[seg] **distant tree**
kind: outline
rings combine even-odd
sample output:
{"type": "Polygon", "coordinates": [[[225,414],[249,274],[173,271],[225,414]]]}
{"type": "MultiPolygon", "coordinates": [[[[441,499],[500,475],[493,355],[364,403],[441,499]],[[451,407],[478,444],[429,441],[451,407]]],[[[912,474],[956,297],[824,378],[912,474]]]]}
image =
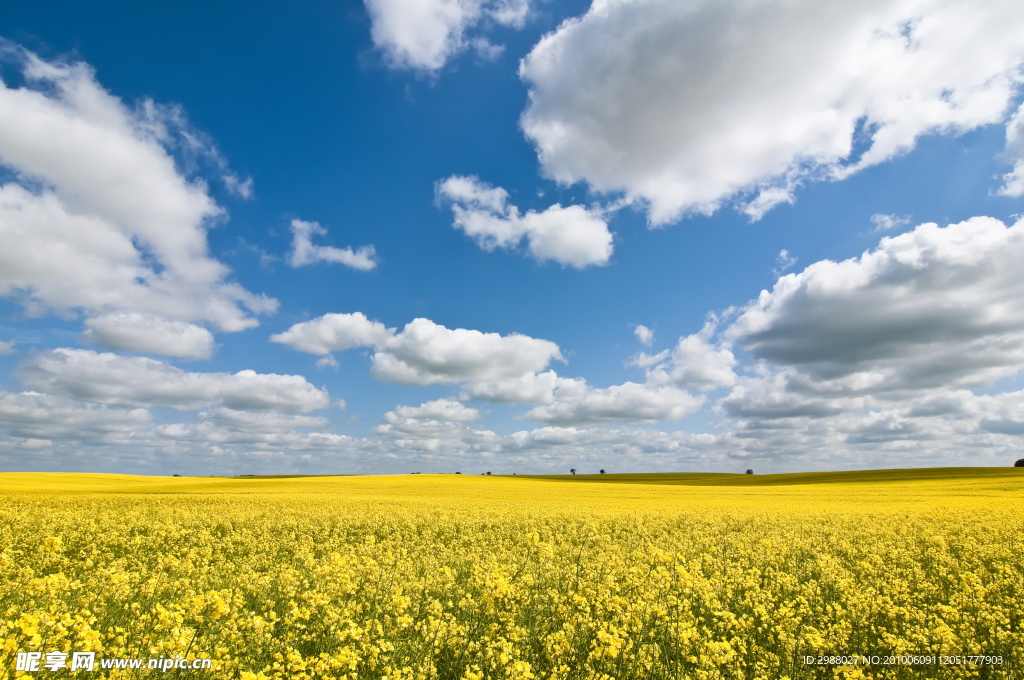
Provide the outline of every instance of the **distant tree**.
{"type": "Polygon", "coordinates": [[[179,474],[175,474],[171,476],[175,477],[181,477],[181,475],[179,474]]]}
{"type": "Polygon", "coordinates": [[[571,469],[570,470],[571,474],[574,475],[576,474],[576,470],[577,469],[573,468],[571,469]]]}
{"type": "Polygon", "coordinates": [[[489,471],[485,473],[487,474],[485,475],[490,476],[491,474],[491,472],[489,471]]]}
{"type": "Polygon", "coordinates": [[[752,475],[754,474],[754,471],[751,469],[747,469],[745,474],[752,475]]]}
{"type": "Polygon", "coordinates": [[[457,471],[458,472],[454,472],[456,473],[454,474],[461,475],[461,472],[457,471]]]}
{"type": "Polygon", "coordinates": [[[606,471],[603,469],[601,469],[600,472],[601,475],[606,474],[606,471]]]}
{"type": "Polygon", "coordinates": [[[1015,462],[1014,467],[1024,467],[1024,459],[1019,459],[1015,462]]]}

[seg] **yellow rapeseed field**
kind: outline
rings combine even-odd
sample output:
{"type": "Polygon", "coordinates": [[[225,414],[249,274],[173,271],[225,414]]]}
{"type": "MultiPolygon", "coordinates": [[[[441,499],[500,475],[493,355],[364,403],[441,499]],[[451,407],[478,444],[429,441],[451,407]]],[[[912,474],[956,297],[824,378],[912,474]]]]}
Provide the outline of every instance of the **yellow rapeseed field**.
{"type": "Polygon", "coordinates": [[[695,481],[624,477],[557,479],[440,475],[369,477],[178,479],[88,475],[0,474],[0,677],[149,677],[160,670],[16,671],[17,653],[95,651],[98,658],[210,658],[210,670],[169,670],[173,677],[236,678],[470,679],[797,678],[1024,678],[1024,469],[982,474],[860,476],[841,479],[695,481]]]}

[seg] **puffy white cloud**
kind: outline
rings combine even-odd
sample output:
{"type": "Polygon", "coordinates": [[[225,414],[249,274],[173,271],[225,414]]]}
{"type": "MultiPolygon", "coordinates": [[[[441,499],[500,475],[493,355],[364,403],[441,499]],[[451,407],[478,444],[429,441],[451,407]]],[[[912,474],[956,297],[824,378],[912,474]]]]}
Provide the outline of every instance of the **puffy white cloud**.
{"type": "Polygon", "coordinates": [[[16,350],[14,349],[15,341],[11,340],[12,341],[0,341],[0,356],[13,354],[16,350]]]}
{"type": "Polygon", "coordinates": [[[461,399],[477,399],[487,401],[505,403],[553,403],[555,389],[571,390],[576,386],[582,385],[585,381],[574,379],[558,377],[554,370],[541,373],[530,372],[520,376],[488,381],[472,383],[465,386],[460,395],[461,399]]]}
{"type": "Polygon", "coordinates": [[[1018,273],[1024,268],[1024,221],[1009,227],[991,218],[974,218],[943,228],[927,223],[899,236],[882,238],[877,248],[844,262],[821,261],[783,278],[744,308],[722,336],[750,354],[750,363],[729,394],[715,404],[730,435],[723,442],[738,456],[779,460],[791,455],[804,467],[854,466],[861,467],[979,464],[1003,464],[1019,450],[1024,420],[1024,391],[979,396],[964,388],[989,388],[997,379],[1019,373],[1024,366],[1024,283],[1018,273]]]}
{"type": "Polygon", "coordinates": [[[1013,167],[1012,171],[1003,176],[1003,186],[997,191],[1001,196],[1016,197],[1024,196],[1024,104],[1023,102],[1008,122],[1006,132],[1006,145],[1004,153],[1005,160],[1009,162],[1013,167]]]}
{"type": "Polygon", "coordinates": [[[368,271],[376,268],[375,250],[372,245],[361,247],[354,252],[350,246],[342,249],[331,246],[317,246],[312,244],[312,235],[327,235],[327,230],[317,223],[294,219],[291,223],[293,238],[292,248],[286,260],[292,268],[320,262],[338,263],[362,271],[368,271]]]}
{"type": "Polygon", "coordinates": [[[387,451],[399,451],[404,454],[419,453],[439,454],[445,456],[460,456],[470,452],[495,451],[500,449],[500,437],[488,430],[480,430],[469,427],[462,421],[416,417],[404,417],[394,412],[387,412],[383,419],[383,423],[372,429],[373,446],[378,446],[387,451]]]}
{"type": "Polygon", "coordinates": [[[403,406],[396,407],[395,412],[400,417],[418,420],[463,421],[470,421],[480,419],[480,412],[476,409],[470,408],[457,401],[450,399],[440,399],[426,402],[417,407],[403,406]]]}
{"type": "Polygon", "coordinates": [[[542,370],[554,359],[564,360],[556,343],[517,334],[503,335],[466,329],[450,329],[423,318],[418,318],[406,325],[404,329],[381,346],[372,358],[371,375],[378,380],[413,386],[462,382],[470,383],[503,380],[542,370]]]}
{"type": "Polygon", "coordinates": [[[553,359],[564,360],[556,343],[516,334],[506,336],[466,329],[450,329],[423,318],[413,319],[399,334],[358,312],[351,314],[329,314],[293,326],[283,333],[271,336],[271,340],[308,353],[325,355],[331,352],[360,347],[373,347],[376,351],[372,358],[371,375],[378,380],[412,386],[463,382],[475,383],[516,378],[544,369],[553,359]]]}
{"type": "Polygon", "coordinates": [[[200,413],[199,416],[203,421],[234,430],[257,433],[276,433],[298,428],[316,430],[324,430],[329,428],[329,422],[327,418],[260,411],[248,411],[222,407],[218,407],[200,413]]]}
{"type": "Polygon", "coordinates": [[[978,217],[943,228],[929,222],[901,235],[882,239],[876,249],[844,262],[821,261],[783,278],[744,309],[725,335],[755,357],[779,366],[797,366],[819,390],[859,393],[940,387],[981,386],[1024,368],[1024,260],[1024,220],[1010,227],[993,218],[978,217]]]}
{"type": "Polygon", "coordinates": [[[529,87],[529,104],[521,119],[522,129],[536,146],[545,173],[563,184],[584,181],[600,192],[626,192],[627,198],[646,200],[650,222],[661,225],[689,213],[709,214],[733,198],[754,220],[779,202],[793,202],[796,186],[809,179],[838,179],[912,149],[920,136],[931,133],[957,133],[1002,121],[1021,81],[1020,65],[1024,62],[1024,4],[1010,0],[981,0],[969,3],[940,0],[724,0],[598,0],[583,17],[569,20],[541,40],[521,63],[520,74],[529,87]]]}
{"type": "Polygon", "coordinates": [[[213,335],[205,328],[185,322],[168,320],[158,315],[120,312],[87,319],[85,323],[86,329],[82,336],[83,340],[111,349],[150,353],[193,359],[210,358],[214,349],[213,335]]]}
{"type": "Polygon", "coordinates": [[[634,334],[641,343],[647,346],[652,344],[654,337],[654,331],[645,326],[637,324],[634,329],[634,334]]]}
{"type": "Polygon", "coordinates": [[[440,69],[453,56],[469,46],[473,46],[486,57],[501,51],[500,47],[492,45],[483,37],[469,38],[466,33],[482,22],[492,22],[517,28],[522,26],[529,10],[529,0],[364,0],[371,19],[371,34],[375,45],[384,52],[391,66],[397,68],[410,68],[428,72],[440,69]]]}
{"type": "Polygon", "coordinates": [[[628,382],[603,389],[578,384],[567,390],[558,389],[554,404],[535,407],[522,416],[527,419],[562,426],[570,426],[605,423],[668,420],[677,420],[698,410],[703,403],[703,399],[671,386],[652,386],[628,382]]]}
{"type": "Polygon", "coordinates": [[[720,343],[716,345],[710,344],[717,325],[717,319],[712,319],[706,323],[699,333],[682,337],[671,352],[664,352],[651,356],[641,353],[632,363],[645,368],[648,381],[654,384],[664,384],[671,383],[679,387],[706,390],[733,385],[736,381],[735,368],[738,362],[727,344],[720,343]]]}
{"type": "Polygon", "coordinates": [[[34,392],[11,393],[0,391],[0,429],[7,430],[12,437],[34,439],[39,441],[71,439],[87,441],[98,441],[111,434],[129,435],[136,430],[149,430],[152,416],[144,409],[121,409],[95,404],[83,404],[65,398],[34,392]]]}
{"type": "Polygon", "coordinates": [[[145,357],[125,357],[109,353],[61,348],[38,353],[19,364],[14,372],[22,385],[30,389],[104,404],[146,407],[161,406],[179,410],[192,410],[215,404],[238,410],[260,410],[294,412],[304,412],[327,407],[329,403],[328,393],[311,385],[300,375],[259,374],[251,370],[244,370],[234,374],[189,372],[145,357]]]}
{"type": "Polygon", "coordinates": [[[381,347],[395,334],[395,328],[388,329],[382,323],[370,320],[362,313],[356,312],[349,314],[329,313],[315,319],[293,325],[285,332],[272,335],[271,341],[287,345],[297,350],[313,354],[323,355],[358,347],[381,347]]]}
{"type": "Polygon", "coordinates": [[[452,176],[437,185],[436,192],[439,199],[450,203],[455,216],[454,225],[475,240],[482,249],[489,251],[499,248],[516,248],[525,236],[530,255],[540,263],[550,260],[577,268],[607,264],[613,251],[612,236],[601,212],[576,205],[566,207],[556,204],[540,213],[531,210],[522,216],[516,206],[508,204],[508,194],[504,189],[492,187],[474,177],[452,176]]]}
{"type": "Polygon", "coordinates": [[[862,409],[870,403],[867,398],[828,394],[809,394],[792,383],[800,381],[793,372],[782,372],[771,375],[739,378],[737,385],[717,405],[730,416],[740,418],[766,420],[801,418],[822,418],[862,409]]]}
{"type": "Polygon", "coordinates": [[[595,427],[586,428],[545,426],[531,430],[517,432],[501,439],[502,450],[506,452],[562,452],[594,461],[602,461],[602,465],[615,471],[613,465],[625,467],[643,463],[642,458],[648,456],[660,458],[656,464],[665,465],[664,453],[679,456],[668,459],[678,463],[684,460],[692,464],[704,459],[706,467],[720,452],[722,438],[716,435],[675,432],[666,433],[656,430],[625,426],[614,428],[595,427]]]}
{"type": "Polygon", "coordinates": [[[336,370],[340,367],[334,356],[329,354],[322,357],[315,362],[316,368],[332,368],[336,370]]]}
{"type": "Polygon", "coordinates": [[[200,144],[180,128],[182,113],[145,101],[132,111],[100,86],[88,65],[47,63],[26,52],[20,52],[20,63],[27,86],[14,89],[0,82],[0,163],[14,171],[16,179],[0,186],[0,295],[16,297],[31,314],[84,312],[97,315],[118,311],[158,314],[170,320],[211,324],[222,331],[236,331],[258,325],[252,314],[275,311],[277,301],[253,294],[227,279],[230,270],[209,254],[205,232],[213,220],[223,218],[223,210],[209,197],[204,181],[188,179],[178,170],[169,149],[176,145],[171,133],[200,144]]]}

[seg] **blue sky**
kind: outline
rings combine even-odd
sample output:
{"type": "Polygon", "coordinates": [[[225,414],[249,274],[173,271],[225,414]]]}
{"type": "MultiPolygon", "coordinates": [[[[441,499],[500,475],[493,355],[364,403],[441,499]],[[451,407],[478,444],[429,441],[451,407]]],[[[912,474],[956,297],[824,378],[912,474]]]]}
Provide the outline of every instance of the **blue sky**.
{"type": "Polygon", "coordinates": [[[505,472],[690,470],[771,472],[901,466],[1013,464],[1024,434],[1024,222],[1024,10],[1013,2],[745,3],[605,0],[599,3],[468,0],[370,0],[279,5],[177,4],[171,9],[128,4],[23,3],[0,11],[0,438],[2,468],[159,474],[505,472]]]}

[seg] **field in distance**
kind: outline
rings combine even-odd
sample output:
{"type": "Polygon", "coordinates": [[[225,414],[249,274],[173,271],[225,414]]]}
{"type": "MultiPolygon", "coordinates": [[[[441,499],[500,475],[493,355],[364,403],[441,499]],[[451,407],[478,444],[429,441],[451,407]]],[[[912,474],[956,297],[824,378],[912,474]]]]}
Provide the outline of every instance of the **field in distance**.
{"type": "Polygon", "coordinates": [[[944,467],[940,468],[919,468],[816,472],[759,475],[755,474],[709,473],[649,473],[550,475],[516,475],[523,478],[586,482],[677,485],[686,486],[766,486],[811,484],[908,482],[938,480],[990,480],[1024,478],[1024,468],[1004,467],[944,467]]]}

